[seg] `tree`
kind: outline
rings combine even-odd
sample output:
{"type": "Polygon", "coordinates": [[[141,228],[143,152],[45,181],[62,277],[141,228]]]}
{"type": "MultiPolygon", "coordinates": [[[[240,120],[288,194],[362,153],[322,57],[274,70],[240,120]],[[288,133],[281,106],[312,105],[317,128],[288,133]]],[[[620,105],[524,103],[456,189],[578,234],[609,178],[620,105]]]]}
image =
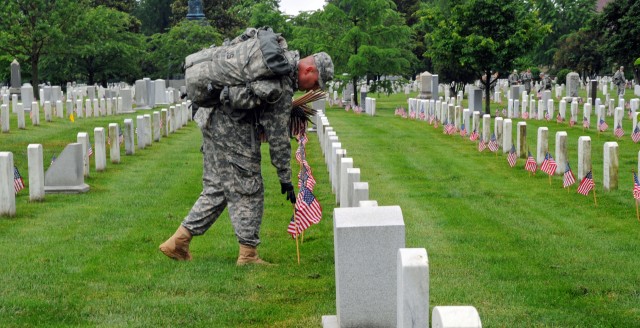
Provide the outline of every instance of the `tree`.
{"type": "Polygon", "coordinates": [[[549,24],[552,28],[550,32],[544,36],[541,44],[531,52],[531,62],[541,65],[551,65],[554,59],[554,55],[558,49],[564,45],[563,40],[565,36],[576,32],[580,29],[586,26],[586,22],[590,21],[595,14],[596,0],[539,0],[526,3],[531,5],[530,10],[538,13],[541,21],[545,24],[549,24]]]}
{"type": "MultiPolygon", "coordinates": [[[[233,38],[236,36],[248,26],[248,20],[250,16],[250,7],[260,1],[226,0],[202,0],[203,9],[207,22],[226,38],[233,38]],[[241,18],[241,14],[246,15],[241,18]],[[247,4],[240,5],[245,2],[247,4]]],[[[185,19],[188,12],[188,0],[174,0],[171,5],[171,20],[173,26],[185,19]]]]}
{"type": "Polygon", "coordinates": [[[172,0],[140,0],[138,6],[134,9],[133,13],[142,23],[142,27],[141,31],[146,35],[151,35],[155,33],[162,33],[170,27],[172,8],[171,10],[172,0]]]}
{"type": "MultiPolygon", "coordinates": [[[[290,43],[294,49],[299,45],[303,48],[329,52],[333,59],[336,73],[343,72],[348,74],[355,89],[360,79],[367,76],[367,80],[376,80],[383,75],[401,75],[407,72],[414,57],[409,46],[410,42],[411,30],[405,23],[402,17],[395,9],[395,4],[389,0],[335,0],[329,2],[322,11],[316,12],[308,16],[309,24],[297,25],[300,21],[294,23],[294,39],[290,43]]],[[[357,105],[357,92],[354,92],[355,100],[357,105]]]]}
{"type": "Polygon", "coordinates": [[[578,71],[585,80],[589,77],[594,77],[597,73],[601,72],[604,67],[604,56],[599,46],[603,41],[600,33],[591,29],[581,29],[580,31],[567,35],[560,40],[559,44],[561,44],[554,56],[554,65],[558,68],[566,68],[578,71]]]}
{"type": "Polygon", "coordinates": [[[98,81],[106,87],[108,80],[114,78],[131,81],[140,74],[140,59],[144,53],[144,42],[141,35],[133,32],[139,23],[135,17],[120,11],[102,6],[86,10],[76,23],[77,28],[74,33],[67,36],[66,51],[60,51],[64,58],[75,58],[74,61],[65,61],[70,65],[67,70],[70,75],[80,77],[90,85],[98,81]]]}
{"type": "Polygon", "coordinates": [[[184,20],[172,28],[166,33],[154,34],[150,40],[146,64],[150,69],[148,73],[154,78],[169,78],[175,75],[182,74],[182,66],[187,55],[196,52],[213,44],[221,44],[222,38],[220,34],[211,26],[207,25],[203,25],[196,21],[184,20]]]}
{"type": "MultiPolygon", "coordinates": [[[[610,60],[610,67],[622,65],[629,67],[633,67],[634,60],[638,57],[638,49],[640,49],[640,22],[637,17],[640,17],[640,2],[633,0],[617,0],[606,5],[602,13],[594,21],[594,29],[603,33],[601,48],[604,53],[610,60]]],[[[634,74],[637,81],[639,76],[634,74]]]]}
{"type": "Polygon", "coordinates": [[[92,7],[104,6],[110,8],[114,9],[131,14],[137,5],[138,1],[134,0],[91,0],[92,7]]]}
{"type": "Polygon", "coordinates": [[[431,58],[435,66],[442,67],[449,71],[453,71],[457,69],[473,71],[482,84],[485,90],[485,112],[490,115],[490,78],[482,79],[482,76],[491,77],[493,72],[509,71],[514,60],[534,48],[539,42],[542,36],[549,31],[549,26],[541,23],[534,12],[529,11],[520,0],[470,0],[453,7],[447,21],[440,19],[441,15],[436,17],[429,33],[425,36],[429,49],[425,55],[431,58]]]}
{"type": "Polygon", "coordinates": [[[291,36],[292,32],[292,26],[287,22],[286,17],[278,8],[279,7],[266,3],[260,3],[253,6],[251,12],[251,16],[249,20],[249,25],[255,27],[270,26],[275,32],[280,33],[286,38],[291,36]]]}
{"type": "Polygon", "coordinates": [[[0,50],[19,60],[23,66],[30,68],[30,78],[35,89],[40,82],[39,73],[39,65],[42,58],[51,52],[54,47],[60,43],[64,35],[70,31],[81,12],[84,3],[73,0],[59,0],[55,1],[45,0],[5,0],[0,3],[0,50]]]}

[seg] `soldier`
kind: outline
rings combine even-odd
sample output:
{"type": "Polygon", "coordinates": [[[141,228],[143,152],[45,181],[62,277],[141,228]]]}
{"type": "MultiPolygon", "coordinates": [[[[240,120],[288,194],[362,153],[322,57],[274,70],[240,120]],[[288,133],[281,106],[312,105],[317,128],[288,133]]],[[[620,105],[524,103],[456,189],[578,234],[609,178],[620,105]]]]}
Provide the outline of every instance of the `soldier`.
{"type": "Polygon", "coordinates": [[[624,66],[620,66],[618,72],[617,70],[613,77],[613,82],[617,87],[618,97],[624,97],[626,80],[624,74],[624,66]]]}
{"type": "Polygon", "coordinates": [[[508,76],[509,86],[517,85],[520,84],[520,78],[517,72],[518,71],[514,69],[512,73],[508,76]]]}
{"type": "Polygon", "coordinates": [[[545,75],[542,71],[539,76],[540,76],[541,83],[539,88],[538,93],[540,93],[545,90],[551,90],[552,86],[552,82],[550,77],[545,75]]]}
{"type": "Polygon", "coordinates": [[[531,91],[531,85],[532,77],[531,70],[529,67],[526,72],[522,74],[521,78],[523,83],[524,83],[525,89],[528,95],[531,91]]]}
{"type": "MultiPolygon", "coordinates": [[[[269,264],[258,257],[257,247],[260,242],[259,232],[263,214],[264,192],[261,169],[260,135],[264,134],[269,144],[271,163],[276,167],[281,186],[281,193],[286,195],[287,200],[295,203],[295,192],[291,182],[289,120],[291,112],[293,91],[297,89],[306,91],[325,87],[326,82],[333,78],[333,64],[329,55],[323,52],[300,59],[297,51],[285,50],[285,54],[294,67],[294,72],[289,76],[283,76],[276,80],[278,98],[271,102],[265,102],[252,111],[242,108],[233,108],[228,102],[218,108],[200,108],[196,114],[195,120],[200,122],[203,135],[203,191],[175,233],[158,248],[167,256],[176,260],[190,260],[189,244],[193,236],[204,235],[228,205],[230,218],[240,247],[237,265],[252,264],[269,264]]],[[[243,95],[242,91],[234,94],[243,95]]]]}

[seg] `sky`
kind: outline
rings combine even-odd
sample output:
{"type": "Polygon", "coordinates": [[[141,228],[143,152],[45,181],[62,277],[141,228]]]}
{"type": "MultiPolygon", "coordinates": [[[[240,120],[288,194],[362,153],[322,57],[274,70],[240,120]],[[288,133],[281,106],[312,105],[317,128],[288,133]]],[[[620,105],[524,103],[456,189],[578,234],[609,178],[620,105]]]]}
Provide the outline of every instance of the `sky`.
{"type": "Polygon", "coordinates": [[[280,10],[289,15],[297,15],[300,11],[315,10],[320,9],[325,5],[325,0],[280,0],[280,10]]]}

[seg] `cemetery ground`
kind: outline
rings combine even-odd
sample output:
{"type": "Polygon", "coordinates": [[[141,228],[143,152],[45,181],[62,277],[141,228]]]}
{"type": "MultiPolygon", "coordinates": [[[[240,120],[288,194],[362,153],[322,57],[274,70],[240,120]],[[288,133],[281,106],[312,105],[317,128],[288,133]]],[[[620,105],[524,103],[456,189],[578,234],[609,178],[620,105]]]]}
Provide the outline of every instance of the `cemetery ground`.
{"type": "MultiPolygon", "coordinates": [[[[121,164],[108,164],[105,172],[96,172],[92,161],[89,193],[77,195],[47,195],[42,203],[30,203],[26,189],[17,194],[17,216],[0,219],[0,277],[0,326],[100,326],[319,327],[321,316],[335,313],[332,220],[334,200],[318,141],[312,134],[306,152],[318,184],[314,191],[323,207],[323,220],[306,231],[299,266],[295,259],[295,243],[286,232],[293,208],[279,192],[276,174],[269,161],[267,147],[263,145],[263,174],[265,186],[265,213],[262,227],[260,255],[278,266],[236,267],[237,245],[226,211],[204,236],[196,237],[191,245],[193,262],[171,262],[156,247],[172,234],[201,191],[200,133],[194,122],[132,156],[122,156],[121,164]]],[[[514,169],[508,166],[505,155],[477,151],[476,144],[460,137],[445,135],[425,122],[394,117],[394,108],[406,105],[406,95],[378,96],[376,116],[359,115],[334,107],[325,112],[345,149],[361,172],[361,181],[369,182],[369,197],[382,205],[400,205],[406,225],[406,247],[426,248],[430,258],[430,305],[474,305],[486,327],[635,327],[640,321],[640,223],[636,218],[631,170],[637,168],[638,146],[629,139],[631,122],[624,118],[625,137],[619,141],[619,191],[602,192],[602,143],[616,140],[610,129],[599,137],[594,127],[583,132],[580,122],[573,128],[551,121],[527,120],[529,149],[535,149],[538,126],[549,127],[549,149],[555,149],[555,131],[568,131],[569,159],[576,171],[578,136],[591,136],[593,168],[598,206],[589,198],[562,188],[562,177],[553,177],[551,186],[544,172],[529,177],[521,158],[514,169]]],[[[93,142],[93,128],[130,118],[135,114],[112,117],[77,119],[75,123],[58,119],[34,128],[27,118],[27,128],[0,135],[3,151],[11,151],[26,181],[26,151],[28,143],[42,143],[45,164],[67,144],[76,141],[77,132],[88,132],[93,142]]],[[[294,176],[298,164],[292,159],[294,176]]]]}

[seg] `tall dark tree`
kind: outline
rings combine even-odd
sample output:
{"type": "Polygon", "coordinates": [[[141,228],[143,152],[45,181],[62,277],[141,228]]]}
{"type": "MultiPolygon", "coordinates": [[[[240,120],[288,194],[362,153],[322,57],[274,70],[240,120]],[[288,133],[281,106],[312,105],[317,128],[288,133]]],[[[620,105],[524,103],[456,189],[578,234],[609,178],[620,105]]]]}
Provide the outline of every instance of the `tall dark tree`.
{"type": "MultiPolygon", "coordinates": [[[[638,57],[640,46],[640,14],[640,2],[635,0],[618,0],[609,3],[605,6],[603,11],[594,21],[594,29],[603,33],[602,51],[610,58],[610,67],[622,65],[629,67],[633,67],[634,62],[638,57]]],[[[639,76],[634,71],[635,79],[638,80],[639,76]]]]}
{"type": "MultiPolygon", "coordinates": [[[[60,46],[64,35],[72,29],[83,8],[83,3],[75,0],[59,0],[55,1],[45,0],[2,0],[0,4],[0,51],[18,59],[23,67],[30,69],[30,79],[35,88],[40,83],[39,66],[41,59],[50,53],[56,46],[60,46]]],[[[23,74],[23,80],[27,74],[23,74]]]]}
{"type": "Polygon", "coordinates": [[[565,68],[577,71],[585,80],[589,77],[594,77],[603,70],[605,62],[604,56],[599,44],[603,42],[601,33],[592,29],[581,29],[580,31],[567,35],[559,41],[560,46],[555,53],[554,58],[554,64],[558,69],[565,68]]]}
{"type": "Polygon", "coordinates": [[[425,55],[430,56],[435,66],[444,67],[447,71],[464,70],[472,69],[481,81],[485,90],[485,112],[490,115],[490,99],[491,77],[495,71],[509,71],[514,60],[534,48],[549,29],[549,25],[543,25],[535,15],[525,7],[522,1],[516,0],[470,0],[452,8],[451,13],[447,20],[435,18],[430,34],[425,35],[430,49],[425,55]]]}
{"type": "Polygon", "coordinates": [[[131,14],[136,7],[139,1],[133,0],[90,0],[92,7],[103,6],[131,14]]]}
{"type": "Polygon", "coordinates": [[[134,9],[133,13],[141,22],[141,31],[146,35],[151,35],[155,33],[164,33],[170,26],[171,20],[170,20],[172,12],[171,11],[172,0],[140,0],[138,6],[134,9]]]}
{"type": "Polygon", "coordinates": [[[540,19],[543,23],[551,25],[551,31],[545,35],[540,46],[530,52],[531,62],[540,65],[552,65],[555,53],[562,44],[562,40],[565,36],[576,32],[586,24],[595,14],[596,4],[596,0],[535,0],[535,1],[522,2],[530,6],[529,10],[538,14],[540,19]]]}

